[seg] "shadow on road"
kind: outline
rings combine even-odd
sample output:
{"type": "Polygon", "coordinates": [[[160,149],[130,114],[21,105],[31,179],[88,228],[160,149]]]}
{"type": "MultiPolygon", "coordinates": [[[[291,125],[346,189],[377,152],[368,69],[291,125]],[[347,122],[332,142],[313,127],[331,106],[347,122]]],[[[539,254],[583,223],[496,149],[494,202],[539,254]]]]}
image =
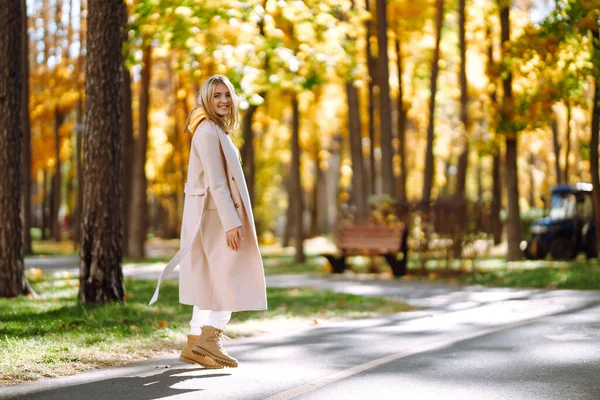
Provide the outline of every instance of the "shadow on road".
{"type": "Polygon", "coordinates": [[[67,398],[76,398],[88,400],[103,400],[108,398],[112,400],[127,399],[156,399],[179,395],[192,392],[203,392],[202,380],[207,379],[232,376],[230,373],[216,373],[211,370],[200,368],[195,369],[185,368],[170,368],[161,373],[145,377],[124,377],[92,382],[74,386],[58,388],[47,391],[41,391],[37,393],[30,393],[12,398],[20,400],[61,400],[67,398]]]}

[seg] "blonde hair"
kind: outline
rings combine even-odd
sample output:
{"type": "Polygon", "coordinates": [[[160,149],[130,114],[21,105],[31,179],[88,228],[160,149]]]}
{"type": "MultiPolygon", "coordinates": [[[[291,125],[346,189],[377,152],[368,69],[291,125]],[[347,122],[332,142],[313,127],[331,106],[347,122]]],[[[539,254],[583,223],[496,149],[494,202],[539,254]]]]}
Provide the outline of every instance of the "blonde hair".
{"type": "Polygon", "coordinates": [[[197,98],[197,106],[202,108],[208,118],[219,125],[223,129],[225,133],[230,134],[237,128],[239,122],[238,103],[237,97],[233,85],[227,77],[219,74],[211,76],[202,86],[197,98]],[[223,116],[218,115],[212,107],[212,99],[219,83],[224,84],[230,92],[231,98],[231,105],[229,115],[223,116]]]}

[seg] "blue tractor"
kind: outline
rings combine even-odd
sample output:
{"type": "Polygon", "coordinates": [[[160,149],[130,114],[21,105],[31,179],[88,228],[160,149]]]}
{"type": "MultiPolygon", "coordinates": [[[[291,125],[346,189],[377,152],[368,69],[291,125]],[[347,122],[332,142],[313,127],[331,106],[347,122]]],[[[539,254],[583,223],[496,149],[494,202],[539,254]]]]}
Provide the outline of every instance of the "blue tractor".
{"type": "Polygon", "coordinates": [[[592,198],[592,185],[588,183],[578,183],[570,185],[559,185],[552,188],[548,216],[533,222],[530,229],[531,237],[527,243],[524,255],[529,259],[544,259],[549,254],[554,260],[570,260],[575,258],[579,252],[584,252],[589,259],[597,256],[596,242],[596,227],[594,221],[592,198]]]}

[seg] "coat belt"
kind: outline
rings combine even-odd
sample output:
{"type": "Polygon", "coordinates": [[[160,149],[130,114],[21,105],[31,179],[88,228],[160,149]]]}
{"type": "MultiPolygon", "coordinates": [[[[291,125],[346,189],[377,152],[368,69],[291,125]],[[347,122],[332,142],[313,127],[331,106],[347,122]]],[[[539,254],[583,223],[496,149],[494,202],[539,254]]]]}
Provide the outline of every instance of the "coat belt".
{"type": "MultiPolygon", "coordinates": [[[[199,231],[202,220],[202,215],[204,211],[205,201],[203,201],[200,212],[200,216],[193,230],[186,243],[181,246],[179,250],[164,268],[159,277],[155,291],[153,296],[149,303],[150,306],[158,300],[160,285],[166,278],[180,263],[191,248],[195,238],[199,231]]],[[[184,190],[185,193],[190,195],[205,196],[207,191],[203,188],[192,187],[186,183],[184,190]]]]}

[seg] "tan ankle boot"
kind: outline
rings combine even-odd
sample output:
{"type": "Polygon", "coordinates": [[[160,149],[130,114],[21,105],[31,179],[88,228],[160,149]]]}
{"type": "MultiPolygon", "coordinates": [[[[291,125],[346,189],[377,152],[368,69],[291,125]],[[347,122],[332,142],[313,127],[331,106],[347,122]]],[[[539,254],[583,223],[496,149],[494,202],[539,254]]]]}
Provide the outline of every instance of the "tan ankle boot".
{"type": "Polygon", "coordinates": [[[223,368],[220,364],[212,360],[211,358],[200,355],[194,354],[191,350],[194,344],[199,337],[199,335],[192,335],[187,335],[187,340],[186,344],[183,349],[180,356],[180,361],[190,364],[199,364],[204,367],[210,369],[218,369],[223,368]]]}
{"type": "Polygon", "coordinates": [[[234,358],[229,356],[222,346],[223,331],[211,326],[202,326],[202,333],[195,343],[191,350],[194,354],[201,355],[211,358],[214,361],[223,366],[234,368],[238,367],[238,361],[234,358]]]}

